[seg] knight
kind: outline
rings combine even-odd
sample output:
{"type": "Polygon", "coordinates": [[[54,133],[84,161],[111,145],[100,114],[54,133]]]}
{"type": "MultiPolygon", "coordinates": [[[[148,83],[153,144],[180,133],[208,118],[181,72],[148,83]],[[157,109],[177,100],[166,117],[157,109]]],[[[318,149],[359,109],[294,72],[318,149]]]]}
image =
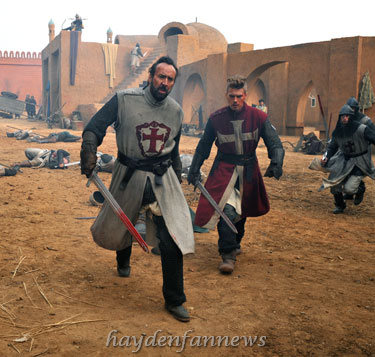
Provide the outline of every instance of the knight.
{"type": "MultiPolygon", "coordinates": [[[[189,209],[181,188],[181,162],[179,152],[179,143],[183,118],[183,110],[169,95],[174,85],[178,70],[172,59],[166,56],[160,58],[150,67],[147,88],[128,89],[117,93],[95,114],[84,129],[81,151],[81,172],[90,178],[97,164],[97,147],[102,143],[108,126],[115,125],[118,155],[113,168],[110,192],[132,223],[136,224],[140,212],[146,212],[146,240],[151,245],[159,247],[160,251],[163,277],[163,292],[166,310],[180,321],[186,322],[190,319],[189,314],[182,304],[186,301],[183,278],[183,255],[194,252],[194,238],[189,209]]],[[[132,251],[132,239],[129,232],[105,202],[91,230],[95,242],[101,247],[116,251],[117,271],[120,277],[130,277],[130,259],[132,251]]]]}
{"type": "Polygon", "coordinates": [[[328,144],[327,149],[321,160],[321,166],[329,172],[328,178],[324,178],[320,191],[326,188],[329,188],[334,197],[335,208],[332,213],[337,214],[343,213],[346,207],[344,195],[354,196],[354,204],[357,205],[362,202],[365,189],[363,182],[364,177],[368,176],[375,180],[375,168],[371,158],[371,149],[370,144],[375,144],[375,131],[373,125],[364,124],[357,120],[355,113],[349,105],[345,104],[340,110],[336,127],[332,134],[332,138],[328,144]]]}
{"type": "Polygon", "coordinates": [[[241,252],[241,241],[244,235],[246,218],[261,216],[267,213],[270,208],[269,202],[256,155],[256,148],[261,137],[268,149],[268,156],[271,161],[264,176],[280,179],[282,172],[284,149],[275,128],[271,123],[265,112],[246,104],[247,87],[246,79],[237,75],[227,80],[226,98],[229,105],[211,114],[205,128],[204,133],[197,146],[188,175],[188,183],[196,185],[200,178],[200,167],[209,156],[214,141],[218,149],[216,156],[205,186],[209,194],[216,202],[219,207],[234,224],[238,233],[233,232],[223,218],[219,216],[204,195],[200,196],[195,218],[195,224],[208,229],[214,229],[217,223],[218,236],[218,249],[223,261],[219,265],[220,273],[231,274],[234,269],[236,258],[241,252]]]}

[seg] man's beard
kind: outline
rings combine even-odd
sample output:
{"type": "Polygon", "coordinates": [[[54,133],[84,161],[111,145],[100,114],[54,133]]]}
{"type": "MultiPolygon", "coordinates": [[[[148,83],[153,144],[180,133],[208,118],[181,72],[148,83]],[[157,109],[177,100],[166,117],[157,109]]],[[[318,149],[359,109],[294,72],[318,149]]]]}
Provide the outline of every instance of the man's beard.
{"type": "Polygon", "coordinates": [[[164,100],[169,94],[169,92],[165,86],[163,85],[161,85],[157,88],[154,86],[152,80],[150,86],[150,91],[152,95],[155,99],[155,100],[160,101],[164,100]],[[161,93],[158,91],[161,87],[162,88],[165,90],[165,93],[161,93]]]}
{"type": "Polygon", "coordinates": [[[350,118],[347,124],[343,124],[339,118],[336,128],[334,131],[335,136],[340,137],[348,137],[353,135],[358,128],[358,127],[360,124],[360,123],[352,118],[350,118]]]}

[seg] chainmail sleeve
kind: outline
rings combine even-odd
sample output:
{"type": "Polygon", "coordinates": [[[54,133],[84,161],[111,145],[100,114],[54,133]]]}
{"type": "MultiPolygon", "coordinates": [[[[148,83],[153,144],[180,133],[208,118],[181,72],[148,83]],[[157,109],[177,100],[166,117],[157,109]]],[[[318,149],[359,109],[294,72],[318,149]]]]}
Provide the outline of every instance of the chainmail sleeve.
{"type": "Polygon", "coordinates": [[[267,148],[268,156],[271,161],[271,163],[277,165],[282,166],[285,152],[280,139],[275,128],[267,118],[262,127],[260,134],[267,148]]]}
{"type": "Polygon", "coordinates": [[[117,95],[114,95],[91,119],[83,130],[82,137],[86,131],[93,132],[97,138],[98,146],[101,144],[106,134],[107,127],[114,123],[117,119],[118,109],[118,102],[117,95]]]}
{"type": "Polygon", "coordinates": [[[196,149],[196,153],[199,153],[203,158],[205,160],[209,157],[213,143],[214,142],[216,138],[216,134],[214,129],[210,118],[209,118],[206,125],[204,132],[204,133],[198,144],[196,149]]]}
{"type": "Polygon", "coordinates": [[[330,141],[329,141],[327,145],[327,149],[325,155],[328,160],[338,151],[339,146],[335,139],[335,136],[333,136],[330,141]]]}

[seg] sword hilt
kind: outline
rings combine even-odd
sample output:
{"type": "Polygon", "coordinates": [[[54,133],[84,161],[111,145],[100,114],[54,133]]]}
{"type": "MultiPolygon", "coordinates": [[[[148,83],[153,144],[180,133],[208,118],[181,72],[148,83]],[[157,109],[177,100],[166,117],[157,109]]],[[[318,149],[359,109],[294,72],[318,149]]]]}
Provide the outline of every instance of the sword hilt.
{"type": "Polygon", "coordinates": [[[93,180],[94,176],[93,174],[98,172],[99,168],[99,166],[96,166],[93,171],[89,178],[88,179],[87,184],[86,182],[86,187],[89,187],[91,183],[93,180]]]}

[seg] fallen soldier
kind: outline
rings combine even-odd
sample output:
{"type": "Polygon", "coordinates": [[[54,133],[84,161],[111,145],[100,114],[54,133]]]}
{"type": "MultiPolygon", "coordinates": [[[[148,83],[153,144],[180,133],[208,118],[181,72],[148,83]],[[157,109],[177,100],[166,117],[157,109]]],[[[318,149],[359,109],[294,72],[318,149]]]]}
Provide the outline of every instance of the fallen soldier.
{"type": "Polygon", "coordinates": [[[25,154],[28,160],[27,160],[14,164],[13,167],[17,166],[22,167],[32,167],[36,168],[47,167],[51,169],[64,169],[66,164],[70,163],[70,153],[62,149],[54,150],[43,149],[37,148],[29,148],[25,150],[25,154]]]}
{"type": "Polygon", "coordinates": [[[23,140],[29,137],[31,132],[32,131],[27,130],[23,130],[19,129],[21,130],[16,130],[16,131],[12,133],[10,132],[6,132],[7,137],[15,137],[17,141],[18,140],[23,140]]]}
{"type": "Polygon", "coordinates": [[[40,136],[35,136],[28,139],[29,142],[45,143],[66,142],[75,142],[80,140],[82,138],[79,136],[75,136],[71,134],[71,133],[67,131],[62,131],[64,132],[56,133],[52,133],[47,136],[49,137],[44,138],[40,136]]]}

